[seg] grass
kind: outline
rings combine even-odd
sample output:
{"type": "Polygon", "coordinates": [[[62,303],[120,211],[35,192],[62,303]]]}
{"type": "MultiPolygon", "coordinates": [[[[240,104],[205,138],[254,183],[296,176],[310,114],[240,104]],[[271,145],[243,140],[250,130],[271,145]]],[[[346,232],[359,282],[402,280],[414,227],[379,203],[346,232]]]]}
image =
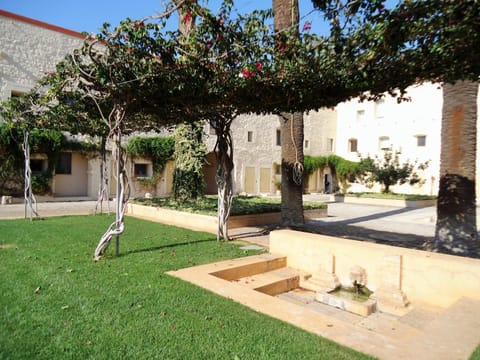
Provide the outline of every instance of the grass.
{"type": "Polygon", "coordinates": [[[115,258],[113,243],[105,259],[97,263],[92,262],[93,251],[101,235],[113,220],[112,216],[73,216],[46,219],[31,222],[23,220],[0,220],[0,359],[243,359],[365,359],[369,357],[249,309],[239,304],[167,275],[165,271],[256,253],[242,250],[236,244],[217,242],[215,236],[127,217],[125,234],[121,238],[121,255],[115,258]]]}
{"type": "MultiPolygon", "coordinates": [[[[214,216],[217,214],[217,196],[206,196],[196,201],[181,202],[169,197],[148,199],[144,198],[137,198],[132,202],[144,205],[163,207],[193,213],[197,213],[214,216]]],[[[279,212],[281,204],[279,198],[255,197],[251,197],[233,196],[231,215],[238,215],[255,214],[273,212],[279,212]]],[[[314,209],[322,209],[327,207],[325,203],[311,202],[304,202],[303,206],[305,210],[314,209]]]]}
{"type": "Polygon", "coordinates": [[[435,196],[426,195],[410,194],[385,193],[375,193],[363,192],[361,193],[349,193],[345,194],[345,196],[365,198],[388,199],[408,200],[410,201],[429,200],[438,198],[435,196]]]}

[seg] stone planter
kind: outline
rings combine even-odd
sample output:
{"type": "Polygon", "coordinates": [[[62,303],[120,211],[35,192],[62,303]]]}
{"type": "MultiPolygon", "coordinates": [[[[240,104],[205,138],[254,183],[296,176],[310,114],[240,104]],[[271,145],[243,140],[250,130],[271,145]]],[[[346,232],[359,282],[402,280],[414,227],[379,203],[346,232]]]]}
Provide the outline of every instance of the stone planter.
{"type": "Polygon", "coordinates": [[[338,195],[334,195],[334,202],[341,202],[355,204],[357,204],[383,206],[401,207],[416,208],[436,206],[437,199],[419,200],[414,200],[392,199],[382,199],[363,197],[350,196],[338,195]]]}
{"type": "MultiPolygon", "coordinates": [[[[218,227],[217,217],[213,216],[183,212],[169,209],[135,204],[128,204],[127,214],[131,216],[144,218],[160,222],[167,224],[186,228],[194,230],[204,231],[216,234],[218,227]]],[[[255,214],[230,216],[228,223],[229,228],[233,228],[279,224],[281,216],[279,212],[274,213],[255,214]]],[[[304,211],[305,221],[328,216],[327,208],[323,209],[307,210],[304,211]]]]}

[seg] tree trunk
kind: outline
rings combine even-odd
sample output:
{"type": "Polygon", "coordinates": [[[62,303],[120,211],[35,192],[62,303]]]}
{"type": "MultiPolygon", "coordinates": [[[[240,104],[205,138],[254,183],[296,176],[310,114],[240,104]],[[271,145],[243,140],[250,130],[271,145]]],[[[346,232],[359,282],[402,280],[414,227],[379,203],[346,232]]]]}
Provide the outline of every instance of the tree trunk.
{"type": "Polygon", "coordinates": [[[37,204],[36,199],[33,193],[32,186],[32,174],[30,166],[30,153],[29,136],[29,132],[25,130],[24,135],[24,142],[22,147],[23,149],[25,161],[24,184],[24,191],[25,213],[25,220],[28,216],[31,221],[34,214],[37,218],[39,215],[37,209],[37,204]]]}
{"type": "Polygon", "coordinates": [[[109,196],[109,168],[107,165],[107,155],[106,144],[107,138],[104,136],[102,136],[101,143],[101,152],[100,175],[100,180],[98,196],[95,208],[95,216],[100,206],[100,213],[103,213],[103,202],[106,201],[107,205],[108,213],[110,213],[109,196]]]}
{"type": "Polygon", "coordinates": [[[126,169],[126,156],[122,153],[121,138],[122,134],[121,127],[125,114],[125,108],[119,104],[115,104],[112,113],[114,124],[111,128],[110,136],[114,138],[115,142],[115,153],[117,164],[116,191],[116,220],[109,227],[100,240],[94,253],[94,261],[100,260],[107,250],[114,235],[116,238],[116,254],[119,255],[119,237],[125,231],[124,217],[130,195],[130,187],[126,169]]]}
{"type": "Polygon", "coordinates": [[[233,145],[230,128],[233,120],[233,116],[232,118],[219,118],[212,124],[215,129],[217,138],[214,152],[215,152],[217,160],[217,165],[216,182],[218,190],[218,225],[217,240],[228,240],[228,220],[231,209],[233,196],[232,177],[232,172],[234,167],[233,160],[233,145]]]}
{"type": "Polygon", "coordinates": [[[303,164],[304,160],[303,151],[303,113],[295,113],[293,114],[282,114],[280,119],[281,123],[281,139],[282,147],[281,151],[282,161],[282,179],[281,196],[282,200],[281,205],[281,226],[298,226],[304,224],[303,209],[303,188],[302,184],[303,174],[303,164]]]}
{"type": "MultiPolygon", "coordinates": [[[[303,172],[303,140],[304,134],[303,113],[296,113],[292,114],[281,114],[280,123],[281,121],[282,171],[281,206],[281,226],[295,226],[304,224],[303,209],[303,190],[302,184],[303,172]]],[[[274,13],[274,28],[276,32],[288,29],[298,36],[299,11],[298,6],[298,0],[273,0],[272,5],[274,13]]]]}
{"type": "Polygon", "coordinates": [[[453,84],[445,84],[443,88],[443,99],[441,141],[440,179],[437,210],[437,218],[435,238],[430,250],[464,256],[480,257],[480,248],[477,237],[476,216],[476,194],[475,189],[477,108],[478,82],[460,81],[453,84]]]}

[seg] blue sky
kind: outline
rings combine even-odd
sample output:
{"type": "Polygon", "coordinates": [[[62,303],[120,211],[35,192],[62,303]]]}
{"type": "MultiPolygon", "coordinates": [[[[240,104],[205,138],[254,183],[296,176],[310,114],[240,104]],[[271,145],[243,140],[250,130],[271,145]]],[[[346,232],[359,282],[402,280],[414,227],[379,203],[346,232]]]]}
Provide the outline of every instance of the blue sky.
{"type": "MultiPolygon", "coordinates": [[[[76,31],[97,32],[104,22],[109,22],[114,26],[127,17],[138,19],[162,12],[164,0],[0,0],[0,9],[18,14],[76,31]]],[[[308,0],[299,0],[301,21],[300,29],[306,21],[312,22],[312,32],[317,32],[321,27],[322,20],[320,14],[313,10],[312,2],[308,0]]],[[[267,8],[271,7],[272,0],[235,0],[235,7],[240,13],[249,12],[256,8],[267,8]]],[[[208,6],[214,10],[218,8],[221,0],[208,0],[208,6]]],[[[176,21],[171,25],[176,27],[176,21]]]]}

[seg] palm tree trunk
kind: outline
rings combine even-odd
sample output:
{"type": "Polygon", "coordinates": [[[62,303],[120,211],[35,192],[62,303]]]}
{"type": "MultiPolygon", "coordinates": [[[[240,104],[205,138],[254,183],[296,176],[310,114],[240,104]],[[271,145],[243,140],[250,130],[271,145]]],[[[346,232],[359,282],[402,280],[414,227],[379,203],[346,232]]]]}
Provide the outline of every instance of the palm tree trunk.
{"type": "Polygon", "coordinates": [[[281,119],[281,139],[282,147],[281,151],[282,161],[281,213],[281,226],[298,226],[304,224],[303,209],[303,185],[302,187],[304,158],[303,149],[303,138],[304,134],[303,117],[303,113],[295,113],[291,114],[282,114],[281,119]]]}
{"type": "Polygon", "coordinates": [[[477,104],[478,88],[478,82],[460,81],[453,84],[445,84],[443,90],[443,99],[441,141],[440,181],[438,198],[436,231],[434,241],[430,249],[434,251],[465,256],[480,257],[480,248],[477,237],[476,216],[476,195],[475,191],[476,155],[477,104]]]}
{"type": "MultiPolygon", "coordinates": [[[[281,205],[281,226],[295,226],[304,224],[303,209],[303,188],[302,184],[303,174],[303,144],[304,130],[303,113],[295,113],[293,114],[282,114],[280,119],[282,136],[281,140],[282,170],[281,205]]],[[[293,35],[298,34],[299,13],[298,4],[298,0],[273,0],[272,5],[274,13],[274,28],[276,32],[289,29],[293,35]]]]}

